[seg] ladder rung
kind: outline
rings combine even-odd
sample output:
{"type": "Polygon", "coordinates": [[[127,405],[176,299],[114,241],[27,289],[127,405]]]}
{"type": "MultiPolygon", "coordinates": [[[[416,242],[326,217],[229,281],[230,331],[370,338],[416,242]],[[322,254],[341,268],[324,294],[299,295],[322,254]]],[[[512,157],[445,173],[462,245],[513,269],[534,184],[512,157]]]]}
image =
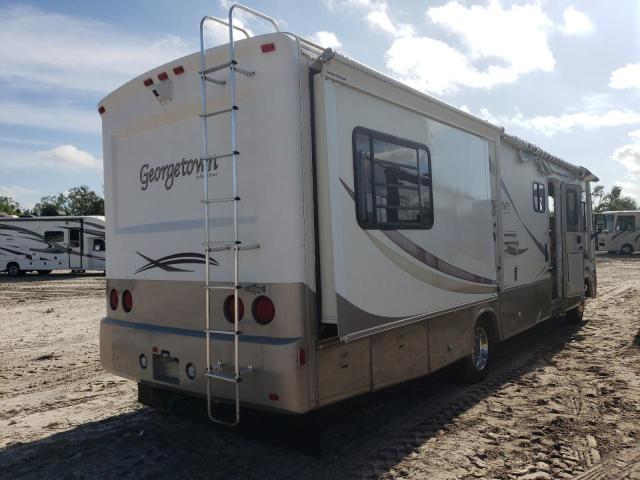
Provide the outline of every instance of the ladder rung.
{"type": "Polygon", "coordinates": [[[200,117],[204,118],[205,117],[209,117],[218,115],[228,113],[234,110],[238,110],[238,106],[235,106],[235,105],[230,108],[212,112],[208,113],[200,114],[200,117]]]}
{"type": "MultiPolygon", "coordinates": [[[[236,247],[236,245],[233,244],[229,245],[219,246],[214,248],[210,248],[210,251],[214,252],[233,251],[234,247],[236,247]]],[[[259,244],[246,244],[244,245],[240,245],[238,246],[238,250],[243,251],[251,250],[255,250],[260,248],[259,244]]]]}
{"type": "Polygon", "coordinates": [[[214,156],[214,159],[221,159],[231,157],[234,155],[239,155],[239,151],[234,151],[234,152],[217,156],[214,156]]]}
{"type": "Polygon", "coordinates": [[[233,383],[238,383],[242,381],[242,379],[240,376],[236,377],[234,373],[230,373],[218,372],[215,373],[211,372],[206,372],[205,375],[210,378],[215,379],[221,380],[233,383]]]}
{"type": "Polygon", "coordinates": [[[241,241],[216,241],[212,242],[203,242],[202,245],[206,247],[211,246],[224,246],[233,247],[237,245],[241,245],[241,241]]]}
{"type": "Polygon", "coordinates": [[[222,70],[238,63],[236,61],[232,61],[226,63],[211,67],[199,72],[201,75],[205,75],[211,73],[222,70]]]}
{"type": "Polygon", "coordinates": [[[242,69],[236,67],[235,70],[236,72],[246,76],[249,77],[254,76],[255,74],[255,72],[242,69]]]}
{"type": "Polygon", "coordinates": [[[215,79],[208,77],[204,76],[203,78],[207,81],[222,86],[226,85],[226,81],[225,80],[221,80],[215,79]]]}
{"type": "Polygon", "coordinates": [[[210,290],[232,290],[241,289],[241,286],[236,286],[238,287],[232,286],[206,286],[203,288],[210,290]]]}
{"type": "Polygon", "coordinates": [[[210,329],[208,330],[206,329],[203,331],[215,334],[230,335],[230,336],[241,335],[243,331],[236,331],[238,332],[222,330],[216,330],[210,329]]]}
{"type": "Polygon", "coordinates": [[[208,204],[215,203],[223,203],[236,201],[240,201],[240,197],[222,197],[224,198],[220,198],[206,199],[201,201],[201,203],[210,203],[208,204]]]}

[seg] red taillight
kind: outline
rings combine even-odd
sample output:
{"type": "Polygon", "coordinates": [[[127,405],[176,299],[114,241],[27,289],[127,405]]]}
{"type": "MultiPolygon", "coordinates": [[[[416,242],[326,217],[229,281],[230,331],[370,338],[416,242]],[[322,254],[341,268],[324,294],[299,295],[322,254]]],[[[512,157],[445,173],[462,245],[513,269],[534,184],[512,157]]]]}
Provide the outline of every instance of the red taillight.
{"type": "Polygon", "coordinates": [[[112,289],[110,292],[110,296],[109,300],[110,306],[112,310],[116,310],[118,306],[118,294],[116,290],[112,289]]]}
{"type": "Polygon", "coordinates": [[[149,86],[153,85],[154,82],[152,78],[148,78],[144,80],[143,84],[148,87],[149,86]]]}
{"type": "Polygon", "coordinates": [[[98,109],[99,114],[104,114],[106,110],[104,106],[100,106],[98,109]]]}
{"type": "Polygon", "coordinates": [[[261,50],[263,53],[267,53],[272,52],[276,50],[275,44],[273,43],[267,43],[261,45],[261,50]]]}
{"type": "Polygon", "coordinates": [[[253,316],[257,323],[262,325],[266,325],[270,323],[273,319],[275,315],[275,307],[272,301],[267,297],[262,295],[255,299],[252,305],[252,312],[253,316]]]}
{"type": "MultiPolygon", "coordinates": [[[[234,306],[235,304],[234,299],[234,295],[229,295],[225,300],[223,308],[225,317],[229,322],[234,323],[235,320],[234,315],[235,310],[234,306]]],[[[244,314],[244,306],[242,300],[238,297],[238,320],[241,320],[244,314]]]]}
{"type": "Polygon", "coordinates": [[[278,401],[279,399],[279,395],[276,393],[269,393],[269,400],[274,401],[278,401]]]}
{"type": "Polygon", "coordinates": [[[299,349],[298,352],[298,365],[301,366],[305,365],[306,363],[306,353],[305,349],[299,349]]]}
{"type": "Polygon", "coordinates": [[[178,66],[174,68],[173,67],[173,72],[175,75],[179,75],[185,72],[184,68],[182,66],[178,66]]]}
{"type": "Polygon", "coordinates": [[[161,72],[163,73],[158,74],[158,79],[161,81],[163,81],[168,79],[168,74],[165,72],[161,72]]]}
{"type": "Polygon", "coordinates": [[[133,302],[131,291],[125,290],[122,296],[122,305],[125,312],[129,312],[132,310],[133,302]]]}

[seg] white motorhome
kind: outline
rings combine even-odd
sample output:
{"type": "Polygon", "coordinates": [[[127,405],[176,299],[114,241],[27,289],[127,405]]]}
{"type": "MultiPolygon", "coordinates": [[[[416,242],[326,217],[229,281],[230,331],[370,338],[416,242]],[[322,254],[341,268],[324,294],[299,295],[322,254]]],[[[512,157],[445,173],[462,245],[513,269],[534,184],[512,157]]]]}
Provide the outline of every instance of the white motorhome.
{"type": "Polygon", "coordinates": [[[598,224],[598,231],[597,238],[599,249],[605,251],[612,253],[619,253],[629,255],[636,251],[640,251],[640,211],[636,210],[628,211],[608,211],[600,214],[596,214],[596,221],[598,224]]]}
{"type": "Polygon", "coordinates": [[[79,271],[92,270],[105,271],[105,220],[103,216],[53,216],[51,217],[0,217],[0,270],[4,270],[11,276],[17,276],[29,271],[35,271],[42,274],[49,273],[53,270],[68,270],[79,271]]]}
{"type": "Polygon", "coordinates": [[[237,424],[241,405],[292,413],[302,413],[432,372],[461,359],[470,379],[480,379],[487,373],[495,344],[554,316],[581,318],[584,294],[595,296],[596,285],[589,182],[596,179],[587,169],[566,162],[523,140],[506,134],[503,129],[430,97],[348,58],[292,34],[277,31],[276,22],[244,6],[232,6],[228,22],[205,16],[204,22],[231,23],[238,8],[270,21],[277,32],[236,41],[231,27],[229,43],[161,65],[124,85],[99,102],[103,126],[107,229],[110,248],[107,269],[107,315],[100,324],[101,363],[106,370],[138,382],[143,403],[170,393],[207,398],[211,420],[237,424]],[[235,414],[227,418],[218,409],[225,401],[235,405],[235,414]]]}

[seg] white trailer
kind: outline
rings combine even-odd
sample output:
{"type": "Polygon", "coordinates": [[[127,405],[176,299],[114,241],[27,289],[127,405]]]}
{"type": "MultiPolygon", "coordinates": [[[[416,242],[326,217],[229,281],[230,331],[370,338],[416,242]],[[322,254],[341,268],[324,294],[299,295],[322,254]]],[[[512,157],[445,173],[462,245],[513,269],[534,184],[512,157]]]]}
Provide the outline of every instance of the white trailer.
{"type": "Polygon", "coordinates": [[[629,255],[636,251],[640,251],[640,211],[636,210],[631,210],[627,211],[608,211],[600,214],[596,214],[596,220],[598,224],[597,240],[599,249],[605,251],[612,253],[618,253],[629,255]]]}
{"type": "Polygon", "coordinates": [[[574,166],[486,122],[409,87],[348,58],[292,34],[278,31],[275,21],[237,4],[230,9],[229,24],[238,7],[271,21],[277,32],[236,41],[230,28],[230,43],[175,60],[137,77],[102,100],[99,105],[103,123],[107,234],[110,250],[107,271],[107,317],[101,322],[101,362],[106,370],[138,382],[143,403],[167,392],[207,398],[211,420],[237,424],[241,405],[299,414],[432,372],[461,359],[471,380],[487,375],[494,344],[552,317],[567,315],[579,320],[585,291],[594,297],[596,283],[589,183],[596,178],[583,167],[574,166]],[[235,405],[235,415],[221,419],[218,406],[225,401],[235,405]]]}
{"type": "Polygon", "coordinates": [[[10,276],[17,276],[29,271],[35,271],[42,274],[49,273],[53,270],[66,270],[79,271],[92,270],[105,271],[105,221],[103,216],[53,216],[51,217],[0,217],[0,270],[6,271],[10,276]]]}

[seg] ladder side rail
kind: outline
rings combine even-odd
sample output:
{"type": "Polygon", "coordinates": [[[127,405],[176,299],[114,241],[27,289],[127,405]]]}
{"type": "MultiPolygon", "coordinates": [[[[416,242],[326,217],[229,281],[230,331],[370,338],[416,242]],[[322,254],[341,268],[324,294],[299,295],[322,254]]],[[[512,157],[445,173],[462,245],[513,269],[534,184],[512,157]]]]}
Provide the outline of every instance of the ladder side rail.
{"type": "MultiPolygon", "coordinates": [[[[239,297],[238,287],[239,283],[238,272],[238,256],[239,252],[238,243],[238,202],[233,202],[233,209],[234,239],[235,243],[233,257],[234,267],[234,327],[235,331],[239,331],[239,297]]],[[[233,21],[233,11],[237,4],[234,4],[229,11],[229,59],[230,63],[229,72],[230,102],[232,107],[237,105],[236,78],[235,65],[236,67],[233,21]]],[[[237,163],[238,159],[237,128],[237,109],[232,109],[231,114],[231,132],[232,170],[233,196],[238,198],[237,163]]],[[[240,418],[239,384],[238,380],[239,374],[239,337],[237,334],[234,338],[234,373],[236,377],[235,392],[235,411],[236,423],[238,423],[240,418]]]]}
{"type": "MultiPolygon", "coordinates": [[[[204,278],[205,284],[205,308],[206,366],[207,373],[211,369],[210,332],[211,327],[210,320],[210,287],[209,252],[210,247],[209,210],[209,204],[204,202],[205,258],[204,278]]],[[[207,106],[206,83],[205,73],[201,73],[202,128],[202,152],[204,169],[203,182],[204,196],[205,200],[209,198],[208,171],[207,159],[208,155],[208,135],[206,111],[207,106]]],[[[206,51],[204,41],[204,26],[209,17],[204,17],[200,23],[200,62],[201,72],[205,70],[206,51]]],[[[206,396],[210,405],[210,394],[206,396]]]]}

